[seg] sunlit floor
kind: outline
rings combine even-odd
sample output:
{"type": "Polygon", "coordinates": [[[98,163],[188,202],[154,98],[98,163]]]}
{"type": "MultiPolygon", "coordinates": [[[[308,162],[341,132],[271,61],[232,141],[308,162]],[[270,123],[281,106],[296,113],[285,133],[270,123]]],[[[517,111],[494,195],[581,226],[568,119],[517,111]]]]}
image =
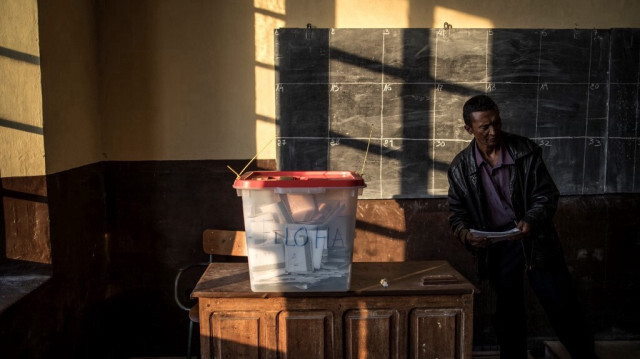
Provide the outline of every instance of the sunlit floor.
{"type": "Polygon", "coordinates": [[[51,276],[51,265],[19,260],[9,259],[0,263],[0,313],[47,281],[51,276]]]}

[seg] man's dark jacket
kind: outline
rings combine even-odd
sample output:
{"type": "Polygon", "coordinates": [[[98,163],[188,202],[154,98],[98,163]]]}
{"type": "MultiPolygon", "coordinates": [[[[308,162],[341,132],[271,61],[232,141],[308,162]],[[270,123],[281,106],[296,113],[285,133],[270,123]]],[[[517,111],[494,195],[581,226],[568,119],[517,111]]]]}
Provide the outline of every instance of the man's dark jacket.
{"type": "MultiPolygon", "coordinates": [[[[514,160],[514,165],[510,166],[509,179],[511,198],[517,221],[524,220],[530,224],[531,235],[523,240],[526,265],[530,268],[534,266],[543,267],[563,261],[561,246],[552,220],[556,211],[559,193],[542,159],[541,148],[532,141],[524,137],[502,132],[503,149],[506,149],[514,160]]],[[[486,277],[488,266],[486,249],[474,249],[465,240],[468,229],[488,230],[485,206],[486,202],[482,184],[475,158],[475,138],[467,148],[460,152],[453,160],[448,171],[449,188],[448,197],[451,214],[449,220],[454,235],[466,245],[468,249],[477,254],[480,277],[486,277]]]]}

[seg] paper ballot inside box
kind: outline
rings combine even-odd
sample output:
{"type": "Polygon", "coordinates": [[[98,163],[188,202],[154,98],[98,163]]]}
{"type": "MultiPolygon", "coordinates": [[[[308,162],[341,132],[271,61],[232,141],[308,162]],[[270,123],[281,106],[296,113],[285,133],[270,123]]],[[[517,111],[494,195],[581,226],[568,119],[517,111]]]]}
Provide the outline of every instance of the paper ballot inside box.
{"type": "Polygon", "coordinates": [[[321,229],[314,225],[287,225],[284,233],[285,265],[286,271],[293,273],[312,272],[316,269],[320,269],[322,257],[326,250],[328,233],[326,229],[321,229]]]}
{"type": "Polygon", "coordinates": [[[248,260],[253,277],[258,280],[270,278],[285,274],[285,258],[284,247],[282,243],[270,243],[272,244],[263,243],[265,244],[251,245],[247,248],[248,254],[248,260]]]}

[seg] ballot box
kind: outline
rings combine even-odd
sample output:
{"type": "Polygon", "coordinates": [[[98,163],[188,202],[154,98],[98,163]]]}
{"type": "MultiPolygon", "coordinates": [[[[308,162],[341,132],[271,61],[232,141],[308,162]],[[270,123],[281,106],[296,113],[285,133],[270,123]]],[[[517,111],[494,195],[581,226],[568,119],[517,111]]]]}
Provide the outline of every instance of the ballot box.
{"type": "Polygon", "coordinates": [[[258,292],[349,291],[354,238],[357,200],[366,185],[360,174],[348,171],[255,171],[244,174],[235,181],[233,186],[242,198],[251,289],[258,292]]]}

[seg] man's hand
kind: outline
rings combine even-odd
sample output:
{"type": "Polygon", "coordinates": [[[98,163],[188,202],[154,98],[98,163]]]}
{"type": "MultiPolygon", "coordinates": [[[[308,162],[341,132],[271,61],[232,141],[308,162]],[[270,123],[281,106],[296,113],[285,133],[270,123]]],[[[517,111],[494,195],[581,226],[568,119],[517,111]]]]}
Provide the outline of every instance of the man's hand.
{"type": "Polygon", "coordinates": [[[509,238],[512,240],[518,240],[523,239],[528,236],[529,236],[530,232],[530,224],[523,220],[521,220],[517,223],[516,228],[517,228],[521,231],[520,233],[512,237],[509,238]]]}
{"type": "Polygon", "coordinates": [[[468,232],[465,239],[471,246],[478,248],[485,248],[491,243],[489,238],[485,237],[480,237],[475,235],[470,232],[468,232]]]}

